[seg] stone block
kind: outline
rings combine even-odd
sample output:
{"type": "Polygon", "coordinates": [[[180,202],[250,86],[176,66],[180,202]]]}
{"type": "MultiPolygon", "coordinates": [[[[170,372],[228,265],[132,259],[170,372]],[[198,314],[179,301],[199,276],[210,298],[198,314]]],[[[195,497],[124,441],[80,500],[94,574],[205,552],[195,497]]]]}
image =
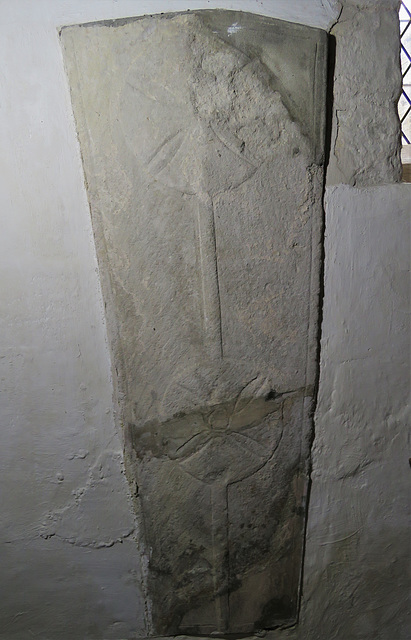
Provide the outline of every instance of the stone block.
{"type": "Polygon", "coordinates": [[[146,581],[148,634],[243,634],[296,622],[298,607],[313,408],[317,371],[317,335],[321,251],[326,49],[326,34],[319,30],[237,12],[201,11],[68,27],[61,32],[83,160],[107,315],[120,419],[124,427],[127,473],[135,492],[146,581]]]}
{"type": "Polygon", "coordinates": [[[342,183],[360,187],[401,181],[400,136],[400,125],[397,108],[402,82],[399,61],[400,44],[397,7],[393,8],[390,2],[366,3],[362,8],[346,3],[338,22],[331,32],[336,41],[332,129],[330,159],[327,171],[327,185],[342,183]]]}

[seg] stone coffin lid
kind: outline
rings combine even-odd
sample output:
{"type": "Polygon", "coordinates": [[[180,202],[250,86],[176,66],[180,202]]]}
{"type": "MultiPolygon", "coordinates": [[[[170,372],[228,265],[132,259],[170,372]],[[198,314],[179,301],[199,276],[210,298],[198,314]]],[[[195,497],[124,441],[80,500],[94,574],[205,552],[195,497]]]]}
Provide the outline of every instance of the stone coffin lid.
{"type": "Polygon", "coordinates": [[[66,27],[61,34],[81,150],[102,281],[121,423],[124,427],[127,471],[141,524],[140,545],[146,567],[147,625],[149,635],[246,633],[296,622],[298,607],[313,396],[317,372],[317,338],[322,207],[322,170],[325,104],[326,34],[319,30],[239,12],[213,10],[154,16],[66,27]]]}

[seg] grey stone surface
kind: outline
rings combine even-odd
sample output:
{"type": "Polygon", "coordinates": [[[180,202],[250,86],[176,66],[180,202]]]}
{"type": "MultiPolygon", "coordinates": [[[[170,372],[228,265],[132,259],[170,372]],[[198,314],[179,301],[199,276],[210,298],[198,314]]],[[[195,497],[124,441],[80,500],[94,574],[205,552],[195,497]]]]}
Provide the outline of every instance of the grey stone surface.
{"type": "Polygon", "coordinates": [[[298,605],[316,361],[322,202],[322,172],[326,45],[322,31],[222,10],[64,28],[62,34],[102,276],[121,416],[124,427],[128,476],[135,492],[142,533],[140,542],[146,574],[148,630],[151,634],[248,632],[295,622],[298,605]]]}
{"type": "Polygon", "coordinates": [[[327,176],[327,185],[343,183],[358,187],[401,181],[400,136],[400,126],[397,108],[397,102],[401,92],[401,74],[399,64],[399,53],[400,47],[397,5],[390,0],[382,2],[367,2],[358,7],[356,2],[345,3],[339,20],[331,32],[336,42],[331,150],[327,176]]]}

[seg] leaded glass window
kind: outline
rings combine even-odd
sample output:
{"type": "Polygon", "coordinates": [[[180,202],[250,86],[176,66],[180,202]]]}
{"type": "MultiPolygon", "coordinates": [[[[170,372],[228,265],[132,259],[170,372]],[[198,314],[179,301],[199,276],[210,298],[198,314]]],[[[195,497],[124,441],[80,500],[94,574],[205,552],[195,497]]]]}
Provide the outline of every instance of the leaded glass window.
{"type": "Polygon", "coordinates": [[[400,22],[401,46],[401,66],[403,81],[403,88],[398,107],[401,122],[402,144],[407,145],[411,144],[411,26],[411,2],[409,0],[401,2],[399,14],[400,22]]]}

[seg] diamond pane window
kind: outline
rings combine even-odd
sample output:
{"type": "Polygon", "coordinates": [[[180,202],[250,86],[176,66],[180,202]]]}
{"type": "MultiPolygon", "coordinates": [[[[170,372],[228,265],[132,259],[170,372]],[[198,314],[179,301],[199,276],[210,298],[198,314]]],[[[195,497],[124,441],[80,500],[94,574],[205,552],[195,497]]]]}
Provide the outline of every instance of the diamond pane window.
{"type": "Polygon", "coordinates": [[[411,144],[411,25],[411,1],[407,0],[406,2],[402,1],[399,12],[401,41],[401,65],[403,81],[403,89],[398,106],[401,123],[402,139],[402,144],[405,145],[411,144]]]}

